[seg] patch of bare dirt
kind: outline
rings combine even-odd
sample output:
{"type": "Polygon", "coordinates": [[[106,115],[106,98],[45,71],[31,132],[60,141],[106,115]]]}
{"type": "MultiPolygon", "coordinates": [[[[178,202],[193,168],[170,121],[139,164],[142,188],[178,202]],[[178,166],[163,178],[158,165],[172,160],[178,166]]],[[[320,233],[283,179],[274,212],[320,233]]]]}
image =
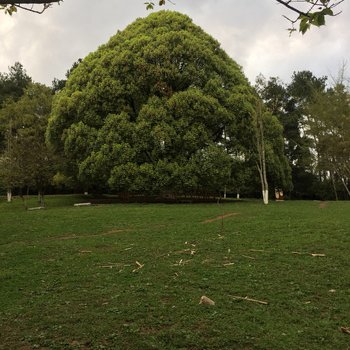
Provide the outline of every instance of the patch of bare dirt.
{"type": "Polygon", "coordinates": [[[209,219],[208,219],[202,222],[202,223],[206,224],[221,220],[226,219],[226,218],[236,216],[240,214],[241,213],[227,213],[223,215],[221,215],[215,218],[209,219]]]}

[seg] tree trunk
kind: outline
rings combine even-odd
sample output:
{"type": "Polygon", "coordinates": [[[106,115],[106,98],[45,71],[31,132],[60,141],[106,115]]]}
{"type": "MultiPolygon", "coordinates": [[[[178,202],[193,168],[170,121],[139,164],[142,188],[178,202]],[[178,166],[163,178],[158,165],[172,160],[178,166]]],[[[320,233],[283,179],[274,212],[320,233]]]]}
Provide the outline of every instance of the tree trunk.
{"type": "Polygon", "coordinates": [[[258,158],[257,167],[259,172],[262,189],[263,204],[268,205],[268,185],[266,168],[265,145],[264,136],[263,123],[262,104],[260,100],[257,105],[256,124],[256,136],[257,146],[258,158]]]}
{"type": "Polygon", "coordinates": [[[44,200],[44,196],[43,191],[39,190],[38,193],[38,202],[41,207],[44,207],[45,205],[44,200]]]}
{"type": "Polygon", "coordinates": [[[268,204],[268,200],[269,196],[268,193],[268,189],[264,189],[266,190],[263,190],[263,202],[264,204],[268,204]]]}
{"type": "Polygon", "coordinates": [[[8,189],[7,192],[7,202],[10,202],[8,203],[12,202],[12,193],[11,189],[8,189]]]}
{"type": "Polygon", "coordinates": [[[335,200],[338,201],[338,197],[335,181],[334,177],[334,173],[332,170],[330,173],[332,184],[335,197],[335,200]]]}
{"type": "Polygon", "coordinates": [[[345,189],[346,189],[346,191],[350,198],[350,191],[343,177],[341,177],[341,179],[345,189]]]}

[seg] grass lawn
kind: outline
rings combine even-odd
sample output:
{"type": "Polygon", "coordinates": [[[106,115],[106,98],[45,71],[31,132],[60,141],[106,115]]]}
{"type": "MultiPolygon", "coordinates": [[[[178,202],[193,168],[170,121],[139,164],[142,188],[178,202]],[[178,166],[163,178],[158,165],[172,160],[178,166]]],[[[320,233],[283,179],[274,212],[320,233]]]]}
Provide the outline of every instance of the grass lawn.
{"type": "Polygon", "coordinates": [[[0,350],[56,349],[101,349],[140,350],[161,349],[222,350],[243,349],[266,350],[319,349],[342,350],[350,349],[350,335],[340,331],[341,327],[350,327],[350,202],[273,202],[267,207],[256,201],[235,202],[222,205],[212,204],[179,205],[149,204],[117,204],[75,208],[72,204],[82,199],[71,196],[47,197],[47,210],[24,211],[18,199],[9,205],[2,199],[0,206],[0,350]],[[198,304],[202,294],[214,300],[215,306],[198,304]],[[233,296],[248,297],[268,304],[238,299],[233,296]],[[210,220],[225,214],[225,219],[210,220]]]}

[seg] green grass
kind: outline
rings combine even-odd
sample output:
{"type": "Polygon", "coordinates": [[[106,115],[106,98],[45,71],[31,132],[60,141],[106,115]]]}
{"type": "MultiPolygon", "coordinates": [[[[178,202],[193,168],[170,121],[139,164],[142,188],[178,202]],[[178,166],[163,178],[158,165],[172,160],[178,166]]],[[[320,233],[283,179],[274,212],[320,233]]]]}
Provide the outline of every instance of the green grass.
{"type": "Polygon", "coordinates": [[[47,210],[24,211],[20,201],[16,200],[11,204],[0,202],[0,349],[8,350],[51,349],[119,349],[123,350],[174,349],[208,350],[241,349],[328,349],[345,350],[350,348],[350,335],[340,332],[340,326],[350,327],[350,202],[329,202],[323,209],[318,202],[279,202],[266,206],[254,201],[217,204],[176,205],[148,204],[119,204],[76,208],[71,205],[82,198],[70,196],[47,197],[47,210]],[[206,295],[216,302],[216,306],[198,305],[201,295],[206,295]],[[268,301],[268,305],[234,299],[233,295],[268,301]],[[221,220],[203,223],[207,219],[215,218],[224,213],[239,213],[221,220]],[[326,254],[314,258],[311,253],[326,254]],[[136,261],[145,266],[138,269],[136,261]]]}

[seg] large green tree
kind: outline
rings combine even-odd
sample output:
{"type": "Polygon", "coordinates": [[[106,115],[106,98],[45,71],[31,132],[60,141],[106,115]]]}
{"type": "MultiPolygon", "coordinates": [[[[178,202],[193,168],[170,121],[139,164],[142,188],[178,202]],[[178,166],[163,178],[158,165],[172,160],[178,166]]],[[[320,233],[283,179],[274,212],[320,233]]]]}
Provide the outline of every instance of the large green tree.
{"type": "Polygon", "coordinates": [[[0,73],[0,108],[3,103],[8,99],[18,100],[23,94],[24,90],[31,81],[31,79],[28,75],[22,64],[17,62],[12,66],[10,66],[7,73],[0,73]]]}
{"type": "Polygon", "coordinates": [[[56,96],[48,130],[48,139],[58,152],[62,152],[70,161],[71,169],[83,183],[91,187],[110,188],[120,191],[150,192],[173,191],[221,191],[231,172],[233,153],[252,148],[252,119],[256,98],[240,68],[220,47],[218,42],[205,33],[186,16],[175,12],[163,11],[138,20],[111,38],[109,42],[84,59],[72,73],[62,91],[56,96]]]}
{"type": "Polygon", "coordinates": [[[350,198],[350,95],[348,90],[345,85],[338,82],[335,86],[325,91],[315,91],[313,98],[307,106],[306,131],[311,137],[314,142],[314,147],[317,157],[315,166],[320,175],[322,181],[326,181],[330,178],[333,184],[335,196],[337,198],[337,189],[339,189],[337,182],[341,183],[350,198]]]}
{"type": "Polygon", "coordinates": [[[283,133],[285,141],[285,154],[289,160],[289,164],[292,170],[292,174],[293,190],[291,194],[294,198],[312,198],[316,191],[317,183],[317,178],[314,173],[314,162],[315,154],[313,151],[313,140],[306,134],[303,126],[306,115],[306,107],[312,99],[315,92],[325,90],[326,77],[316,77],[309,71],[300,71],[293,74],[291,82],[287,85],[274,76],[267,80],[260,76],[258,79],[258,90],[267,107],[273,115],[277,116],[283,127],[283,133]]]}
{"type": "Polygon", "coordinates": [[[6,126],[6,148],[0,158],[1,162],[0,179],[3,186],[8,189],[16,187],[17,188],[30,187],[37,189],[39,196],[39,200],[43,205],[43,194],[45,189],[49,184],[54,174],[55,164],[53,154],[47,146],[45,140],[45,134],[49,116],[51,111],[52,95],[52,90],[44,85],[31,83],[25,90],[23,96],[17,101],[9,100],[0,111],[1,120],[6,126]]]}

